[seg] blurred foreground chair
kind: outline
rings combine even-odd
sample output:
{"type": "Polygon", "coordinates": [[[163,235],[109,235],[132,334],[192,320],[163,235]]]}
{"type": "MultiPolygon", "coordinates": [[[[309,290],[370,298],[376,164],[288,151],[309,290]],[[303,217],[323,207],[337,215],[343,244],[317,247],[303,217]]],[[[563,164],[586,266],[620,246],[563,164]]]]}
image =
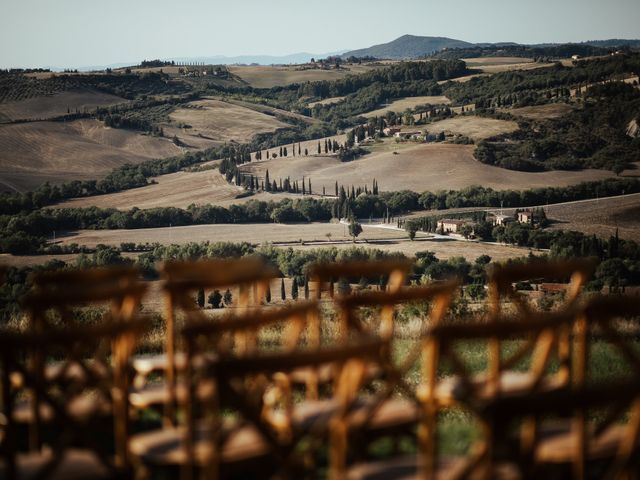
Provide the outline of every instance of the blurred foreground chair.
{"type": "MultiPolygon", "coordinates": [[[[100,269],[41,273],[34,279],[35,287],[22,301],[23,308],[27,313],[29,321],[28,332],[45,336],[49,334],[58,335],[62,332],[72,332],[82,328],[127,324],[136,320],[141,299],[147,287],[139,281],[137,270],[128,268],[100,269]]],[[[81,357],[73,361],[63,355],[60,360],[46,357],[46,350],[30,349],[28,360],[34,370],[53,382],[83,382],[88,372],[81,357]]],[[[39,433],[43,424],[51,423],[53,411],[41,402],[41,390],[34,390],[28,401],[20,401],[13,407],[13,422],[29,429],[30,448],[38,448],[41,441],[39,433]]],[[[68,413],[73,416],[82,417],[85,413],[83,409],[100,410],[106,417],[110,416],[112,407],[106,397],[94,398],[87,396],[82,403],[76,398],[74,409],[68,413]]],[[[24,381],[16,371],[11,378],[14,385],[21,385],[24,381]]]]}
{"type": "MultiPolygon", "coordinates": [[[[329,421],[323,416],[319,421],[305,417],[306,421],[301,421],[298,409],[307,403],[295,404],[288,377],[288,372],[311,365],[330,364],[339,372],[341,357],[321,357],[318,361],[319,350],[305,345],[304,332],[309,314],[315,313],[316,302],[300,302],[287,307],[223,318],[216,322],[195,322],[186,327],[184,333],[189,361],[183,373],[189,386],[186,397],[179,402],[182,423],[176,427],[166,427],[157,431],[140,434],[131,439],[131,449],[143,471],[169,470],[175,473],[198,467],[213,476],[216,472],[223,476],[238,473],[264,478],[269,470],[285,464],[302,437],[313,438],[312,431],[319,429],[326,434],[327,426],[319,423],[329,421]],[[244,341],[239,344],[236,340],[243,337],[250,340],[246,350],[244,341]],[[214,359],[206,354],[213,351],[219,352],[214,359]],[[202,392],[206,384],[208,391],[202,392]]],[[[356,356],[362,354],[362,350],[354,349],[350,355],[356,356]]]]}
{"type": "Polygon", "coordinates": [[[42,331],[52,327],[69,327],[77,325],[83,321],[83,317],[78,310],[89,305],[106,311],[101,316],[102,321],[128,321],[134,318],[138,313],[142,298],[146,291],[146,286],[140,282],[140,272],[136,267],[115,266],[76,270],[44,271],[33,276],[33,290],[23,302],[23,306],[29,317],[30,323],[29,327],[35,331],[42,331]]]}
{"type": "Polygon", "coordinates": [[[58,330],[51,329],[41,333],[4,332],[0,334],[0,353],[2,388],[2,414],[5,426],[0,444],[0,477],[10,479],[76,479],[119,478],[128,472],[127,438],[128,434],[128,408],[127,401],[129,357],[138,338],[147,328],[147,322],[136,320],[89,326],[78,326],[72,329],[58,330]],[[46,420],[46,430],[43,422],[31,423],[32,432],[39,440],[27,453],[21,453],[21,407],[26,402],[46,420]],[[56,360],[59,374],[53,376],[45,374],[45,362],[56,360]],[[83,375],[65,375],[70,369],[82,369],[83,375]],[[32,362],[36,352],[43,362],[32,362]],[[104,405],[109,405],[109,412],[105,418],[104,405]]]}
{"type": "Polygon", "coordinates": [[[135,408],[164,407],[164,421],[168,424],[175,424],[175,409],[177,397],[185,394],[184,387],[176,381],[178,371],[186,366],[186,356],[180,351],[182,346],[177,334],[182,326],[197,321],[206,321],[215,322],[215,319],[205,313],[196,303],[195,296],[198,290],[203,289],[237,288],[239,297],[234,312],[240,314],[251,308],[261,308],[270,280],[277,276],[277,271],[257,258],[243,258],[235,260],[224,260],[174,261],[165,263],[162,268],[163,286],[165,301],[165,317],[166,327],[164,353],[137,357],[132,364],[136,373],[135,388],[131,396],[131,403],[135,408]],[[156,373],[161,376],[160,382],[148,383],[149,375],[156,373]]]}
{"type": "MultiPolygon", "coordinates": [[[[640,474],[639,450],[640,432],[640,355],[637,338],[640,333],[640,300],[636,297],[612,295],[592,299],[586,306],[583,314],[575,324],[573,335],[572,350],[573,372],[570,393],[560,397],[540,398],[539,405],[536,398],[522,402],[525,407],[541,409],[535,413],[539,417],[535,427],[525,425],[530,432],[524,432],[529,441],[525,445],[534,465],[570,465],[573,478],[583,479],[600,464],[604,472],[608,470],[610,478],[617,478],[632,471],[640,474]],[[542,415],[561,412],[563,404],[572,415],[570,421],[550,421],[542,415]],[[606,356],[606,360],[611,366],[603,372],[598,364],[602,359],[593,358],[595,350],[606,356]]],[[[514,399],[514,405],[522,406],[514,399]]],[[[497,404],[496,409],[503,407],[497,404]]]]}
{"type": "MultiPolygon", "coordinates": [[[[345,323],[344,318],[342,299],[351,297],[351,282],[364,279],[383,291],[391,293],[400,289],[405,283],[414,262],[406,260],[382,260],[378,261],[352,261],[340,263],[316,264],[307,269],[316,299],[320,302],[319,306],[323,305],[323,293],[325,293],[325,304],[330,303],[338,320],[337,322],[330,322],[328,318],[323,318],[322,308],[318,308],[317,313],[309,319],[309,342],[311,346],[318,347],[322,345],[348,341],[349,329],[353,324],[345,323]],[[335,291],[335,282],[349,286],[348,292],[335,291]]],[[[291,381],[296,385],[305,387],[308,399],[317,398],[319,386],[332,383],[331,368],[327,366],[314,372],[305,369],[291,373],[291,381]]],[[[385,308],[381,315],[387,319],[393,317],[393,306],[385,308]]],[[[380,329],[389,328],[387,321],[380,324],[380,329]]],[[[356,334],[364,332],[351,331],[356,334]]]]}

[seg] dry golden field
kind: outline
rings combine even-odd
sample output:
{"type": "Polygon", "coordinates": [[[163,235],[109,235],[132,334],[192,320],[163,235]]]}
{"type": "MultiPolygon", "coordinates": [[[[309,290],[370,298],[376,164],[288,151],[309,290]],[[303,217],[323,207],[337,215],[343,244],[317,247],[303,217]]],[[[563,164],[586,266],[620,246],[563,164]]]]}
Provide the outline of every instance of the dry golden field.
{"type": "MultiPolygon", "coordinates": [[[[348,226],[336,223],[277,224],[276,222],[265,224],[232,224],[200,225],[177,227],[122,230],[85,230],[59,239],[65,244],[75,243],[90,247],[94,247],[99,244],[119,246],[121,242],[149,243],[156,242],[163,244],[183,244],[191,242],[248,242],[254,244],[279,243],[302,242],[318,242],[322,245],[330,245],[326,234],[331,233],[331,241],[349,241],[348,226]]],[[[406,233],[397,230],[370,227],[363,225],[364,231],[358,238],[358,245],[367,245],[363,240],[390,239],[407,239],[406,233]]]]}
{"type": "Polygon", "coordinates": [[[551,103],[553,104],[540,105],[508,109],[503,109],[504,112],[508,113],[528,119],[538,120],[558,118],[571,112],[574,108],[570,105],[565,103],[551,103]]]}
{"type": "MultiPolygon", "coordinates": [[[[184,244],[192,242],[240,242],[244,241],[254,244],[272,244],[280,248],[313,249],[326,247],[349,248],[354,246],[346,225],[335,223],[309,223],[307,224],[246,224],[230,225],[226,224],[129,230],[88,230],[72,233],[60,239],[63,244],[75,243],[89,247],[94,247],[99,244],[118,246],[123,242],[173,244],[184,244]]],[[[473,260],[483,254],[490,255],[495,261],[528,255],[529,249],[511,246],[490,244],[451,239],[434,239],[419,231],[415,241],[410,241],[405,231],[388,228],[381,228],[363,223],[363,233],[357,238],[356,247],[375,248],[390,252],[401,252],[410,257],[414,256],[416,252],[427,250],[433,251],[440,258],[444,259],[453,256],[463,256],[469,260],[473,260]]]]}
{"type": "Polygon", "coordinates": [[[247,164],[241,168],[262,178],[268,168],[271,179],[289,176],[294,180],[301,180],[303,176],[311,179],[314,192],[320,192],[324,185],[327,193],[332,193],[336,181],[345,186],[370,186],[374,177],[378,182],[381,191],[396,191],[406,189],[419,192],[446,189],[459,189],[474,185],[481,185],[497,189],[525,189],[548,186],[564,186],[585,181],[602,179],[612,176],[612,172],[597,170],[537,172],[524,172],[508,170],[480,163],[473,156],[474,146],[446,144],[429,144],[397,143],[390,139],[372,147],[372,153],[351,162],[341,162],[335,157],[320,156],[281,158],[247,164]]]}
{"type": "Polygon", "coordinates": [[[88,111],[92,112],[97,107],[118,104],[128,102],[124,98],[97,91],[86,90],[82,91],[68,91],[48,96],[44,96],[13,102],[0,103],[0,123],[18,120],[37,119],[46,119],[71,113],[88,111]]]}
{"type": "Polygon", "coordinates": [[[105,127],[100,121],[84,119],[71,122],[40,122],[6,125],[0,126],[0,189],[22,191],[34,189],[44,181],[59,183],[76,179],[93,179],[102,177],[115,168],[126,163],[138,163],[149,159],[165,157],[180,154],[182,150],[167,139],[142,135],[132,131],[105,127]]]}
{"type": "Polygon", "coordinates": [[[171,136],[175,133],[187,145],[206,143],[215,144],[232,141],[243,143],[250,141],[255,134],[274,131],[280,128],[285,128],[289,126],[273,116],[252,109],[211,98],[188,103],[185,107],[180,107],[170,114],[171,123],[163,125],[165,135],[171,136]],[[191,128],[179,128],[178,125],[189,125],[191,128]],[[174,132],[172,128],[179,131],[174,132]]]}
{"type": "Polygon", "coordinates": [[[518,129],[518,124],[513,121],[508,121],[490,118],[486,118],[473,115],[468,116],[459,116],[439,121],[422,126],[430,133],[436,134],[443,131],[447,133],[460,134],[471,138],[475,140],[479,140],[505,133],[509,133],[518,129]]]}
{"type": "Polygon", "coordinates": [[[622,196],[600,199],[589,200],[549,206],[545,208],[546,215],[552,222],[550,229],[575,230],[603,237],[614,236],[617,228],[620,237],[631,240],[640,241],[640,193],[622,196]]]}
{"type": "Polygon", "coordinates": [[[476,57],[463,59],[469,68],[478,69],[485,73],[491,74],[515,70],[527,70],[552,66],[554,63],[538,63],[529,58],[513,57],[476,57]]]}
{"type": "Polygon", "coordinates": [[[314,124],[319,122],[318,120],[296,113],[257,103],[233,99],[224,99],[228,103],[249,109],[278,118],[291,119],[301,121],[310,124],[314,124]]]}
{"type": "Polygon", "coordinates": [[[313,108],[316,105],[329,105],[341,102],[347,96],[337,96],[339,97],[334,97],[314,102],[310,102],[308,105],[309,108],[313,108]]]}
{"type": "Polygon", "coordinates": [[[393,100],[392,102],[385,106],[376,110],[364,114],[364,116],[368,118],[376,116],[384,116],[388,111],[399,112],[403,112],[408,109],[412,109],[419,105],[431,104],[432,105],[447,105],[451,103],[447,96],[427,96],[409,97],[393,100]]]}
{"type": "Polygon", "coordinates": [[[302,69],[297,66],[229,66],[229,71],[240,78],[252,87],[263,88],[268,88],[287,85],[293,83],[299,83],[326,80],[334,80],[339,79],[351,74],[357,74],[366,72],[381,66],[347,64],[342,68],[338,70],[333,69],[329,70],[317,69],[302,69]]]}

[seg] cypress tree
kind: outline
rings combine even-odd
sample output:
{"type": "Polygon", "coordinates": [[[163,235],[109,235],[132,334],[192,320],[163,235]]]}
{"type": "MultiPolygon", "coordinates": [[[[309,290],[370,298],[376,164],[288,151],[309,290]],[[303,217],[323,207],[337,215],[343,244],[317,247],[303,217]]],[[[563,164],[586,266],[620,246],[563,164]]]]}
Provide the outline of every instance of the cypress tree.
{"type": "Polygon", "coordinates": [[[203,308],[205,304],[205,293],[203,288],[200,288],[197,293],[197,303],[200,308],[203,308]]]}
{"type": "Polygon", "coordinates": [[[297,277],[294,276],[293,278],[291,290],[291,297],[293,300],[297,300],[298,298],[298,291],[299,287],[298,286],[297,277]]]}
{"type": "MultiPolygon", "coordinates": [[[[302,144],[298,143],[298,155],[301,155],[301,145],[302,144]]],[[[306,149],[305,150],[306,152],[306,149]]]]}
{"type": "Polygon", "coordinates": [[[309,284],[308,279],[309,278],[305,277],[304,288],[304,295],[305,299],[309,300],[309,284]]]}
{"type": "Polygon", "coordinates": [[[265,301],[266,303],[270,303],[271,301],[271,296],[270,285],[267,285],[267,288],[265,294],[265,301]]]}
{"type": "Polygon", "coordinates": [[[338,183],[336,180],[335,185],[335,196],[338,197],[338,183]]]}
{"type": "Polygon", "coordinates": [[[317,153],[320,154],[321,154],[321,145],[319,141],[318,142],[317,149],[317,153]]]}
{"type": "Polygon", "coordinates": [[[309,177],[308,179],[308,192],[311,196],[312,192],[311,181],[309,177]]]}
{"type": "Polygon", "coordinates": [[[285,289],[284,278],[282,278],[281,281],[281,297],[282,301],[285,301],[286,299],[286,294],[285,289]]]}

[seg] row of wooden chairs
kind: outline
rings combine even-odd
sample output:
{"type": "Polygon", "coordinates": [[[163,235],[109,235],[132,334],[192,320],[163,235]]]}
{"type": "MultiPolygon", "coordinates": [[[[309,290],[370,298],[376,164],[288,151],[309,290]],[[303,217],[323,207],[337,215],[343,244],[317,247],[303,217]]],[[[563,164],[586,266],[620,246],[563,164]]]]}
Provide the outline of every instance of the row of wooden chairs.
{"type": "MultiPolygon", "coordinates": [[[[10,479],[27,464],[15,455],[18,427],[28,426],[31,450],[42,454],[42,427],[67,423],[71,430],[79,430],[101,412],[113,421],[115,462],[98,455],[101,476],[124,471],[133,464],[138,473],[168,470],[189,478],[196,472],[211,477],[251,472],[260,478],[270,471],[293,477],[312,470],[314,446],[329,444],[329,475],[334,478],[377,478],[384,473],[418,472],[430,479],[439,471],[464,476],[474,471],[488,478],[495,475],[500,460],[517,458],[519,466],[540,463],[538,425],[529,415],[517,455],[505,451],[506,425],[522,413],[541,416],[562,403],[566,411],[588,408],[591,397],[601,402],[605,395],[585,382],[588,328],[592,324],[612,338],[627,358],[634,358],[621,337],[612,335],[608,318],[637,314],[628,298],[580,306],[577,297],[593,266],[589,261],[499,267],[490,272],[489,315],[483,324],[450,325],[442,321],[458,286],[455,282],[404,288],[411,265],[406,262],[380,262],[317,266],[309,272],[316,285],[316,299],[279,308],[261,306],[268,283],[277,274],[256,259],[228,262],[171,263],[164,268],[166,343],[164,355],[133,357],[134,344],[149,323],[138,320],[138,307],[145,289],[131,269],[46,274],[34,279],[38,290],[25,302],[32,320],[29,334],[3,334],[3,410],[5,414],[2,447],[7,459],[2,468],[10,479]],[[455,404],[472,410],[483,422],[485,433],[473,456],[465,461],[438,462],[436,431],[438,411],[455,404]],[[338,277],[357,278],[388,277],[387,289],[336,298],[338,333],[331,345],[324,345],[320,294],[338,277]],[[550,315],[535,313],[513,293],[512,283],[529,278],[571,278],[563,307],[550,315]],[[353,458],[365,458],[361,446],[382,435],[410,434],[418,424],[419,456],[398,459],[390,463],[346,468],[353,458]],[[415,301],[430,302],[430,317],[411,348],[399,360],[393,352],[395,306],[415,301]],[[214,321],[197,308],[192,295],[197,289],[239,286],[239,309],[214,321]],[[490,356],[485,375],[471,375],[453,349],[455,341],[486,339],[490,356]],[[73,322],[73,307],[91,301],[110,301],[109,321],[61,332],[60,325],[73,322]],[[129,436],[130,408],[141,409],[162,405],[164,426],[156,431],[129,436]],[[502,358],[503,342],[515,338],[533,338],[508,359],[502,358]],[[422,372],[418,389],[405,383],[406,373],[419,360],[422,372]],[[456,374],[443,379],[437,374],[442,359],[450,360],[456,374]],[[534,349],[530,371],[523,373],[511,369],[534,349]],[[363,307],[380,309],[373,322],[362,320],[356,312],[363,307]],[[515,315],[503,312],[503,295],[517,308],[515,315]],[[559,372],[551,377],[547,368],[555,356],[559,372]],[[101,402],[98,385],[112,386],[101,402]],[[535,410],[525,411],[532,398],[540,398],[535,410]],[[160,381],[140,382],[158,373],[160,381]],[[572,391],[583,403],[570,403],[572,391]],[[130,365],[137,371],[137,380],[132,381],[130,365]],[[306,400],[296,401],[300,387],[306,400]]],[[[62,443],[35,477],[71,472],[60,468],[62,460],[84,461],[84,471],[90,471],[88,459],[61,455],[72,442],[62,443]]],[[[570,455],[577,476],[584,475],[584,465],[590,453],[585,432],[580,455],[570,455]]],[[[616,472],[627,467],[636,442],[625,428],[626,456],[620,455],[616,472]]],[[[633,381],[624,399],[636,400],[633,381]]],[[[94,445],[83,437],[81,446],[94,445]]]]}

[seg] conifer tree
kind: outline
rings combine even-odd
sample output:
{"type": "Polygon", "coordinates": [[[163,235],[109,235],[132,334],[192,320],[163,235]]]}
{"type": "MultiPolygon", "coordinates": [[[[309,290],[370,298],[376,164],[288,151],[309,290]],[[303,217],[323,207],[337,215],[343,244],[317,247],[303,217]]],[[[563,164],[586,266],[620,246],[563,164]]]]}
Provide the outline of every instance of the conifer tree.
{"type": "Polygon", "coordinates": [[[282,301],[285,301],[286,299],[286,294],[285,289],[284,278],[282,278],[281,281],[281,297],[282,301]]]}
{"type": "Polygon", "coordinates": [[[321,154],[321,145],[319,141],[318,140],[317,153],[320,154],[321,154]]]}
{"type": "Polygon", "coordinates": [[[205,293],[203,288],[200,288],[197,293],[197,303],[200,308],[204,308],[205,302],[205,293]]]}
{"type": "Polygon", "coordinates": [[[311,196],[312,192],[311,181],[309,177],[308,179],[308,192],[311,196]]]}
{"type": "Polygon", "coordinates": [[[298,286],[297,277],[294,276],[293,278],[291,290],[291,297],[293,300],[297,300],[299,291],[298,293],[299,288],[298,286]]]}
{"type": "Polygon", "coordinates": [[[306,147],[304,151],[305,156],[308,156],[308,150],[306,147]]]}
{"type": "Polygon", "coordinates": [[[309,298],[309,284],[308,279],[309,278],[305,277],[304,286],[304,297],[307,301],[309,298]]]}
{"type": "Polygon", "coordinates": [[[265,294],[265,301],[266,303],[270,303],[271,301],[271,294],[270,287],[267,283],[267,288],[265,294]]]}

